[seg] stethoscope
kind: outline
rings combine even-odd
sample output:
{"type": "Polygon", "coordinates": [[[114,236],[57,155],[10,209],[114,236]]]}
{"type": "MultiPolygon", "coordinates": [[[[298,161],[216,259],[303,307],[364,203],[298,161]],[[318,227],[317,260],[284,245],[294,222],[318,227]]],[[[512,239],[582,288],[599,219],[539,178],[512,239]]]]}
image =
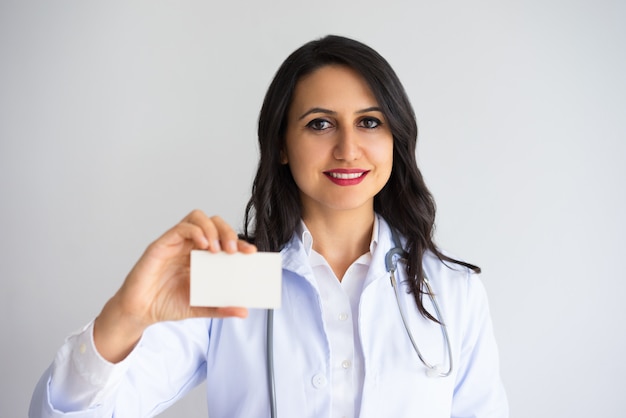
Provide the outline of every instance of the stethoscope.
{"type": "MultiPolygon", "coordinates": [[[[400,241],[395,230],[392,230],[392,238],[394,243],[394,247],[388,251],[385,257],[385,264],[387,272],[390,274],[390,280],[395,296],[397,304],[404,327],[411,343],[419,359],[426,368],[426,374],[430,377],[446,377],[450,375],[453,369],[453,363],[452,352],[446,325],[442,319],[441,312],[428,278],[424,277],[424,282],[427,292],[435,311],[435,316],[440,325],[446,350],[448,355],[448,369],[444,372],[441,364],[432,364],[425,360],[408,326],[405,313],[401,302],[395,274],[397,267],[397,263],[398,259],[405,261],[407,254],[400,245],[400,241]]],[[[268,309],[267,314],[266,337],[266,365],[269,393],[271,418],[276,418],[276,397],[273,352],[273,317],[274,313],[273,309],[268,309]]]]}

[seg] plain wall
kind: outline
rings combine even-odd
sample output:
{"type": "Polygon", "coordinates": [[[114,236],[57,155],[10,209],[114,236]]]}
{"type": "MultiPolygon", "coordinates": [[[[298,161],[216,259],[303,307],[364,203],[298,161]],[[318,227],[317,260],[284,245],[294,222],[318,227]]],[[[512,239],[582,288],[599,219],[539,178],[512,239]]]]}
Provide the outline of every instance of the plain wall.
{"type": "MultiPolygon", "coordinates": [[[[501,355],[502,376],[508,391],[512,417],[623,417],[624,322],[626,207],[626,3],[619,1],[563,0],[491,1],[267,1],[231,2],[181,1],[111,2],[2,0],[0,8],[0,417],[25,416],[33,387],[67,334],[91,320],[114,292],[146,246],[195,207],[221,216],[239,228],[257,162],[256,119],[264,93],[280,62],[302,43],[329,33],[351,36],[377,49],[396,69],[414,104],[420,130],[417,160],[438,203],[437,242],[444,248],[482,267],[501,355]]],[[[162,416],[206,417],[203,386],[162,416]]]]}

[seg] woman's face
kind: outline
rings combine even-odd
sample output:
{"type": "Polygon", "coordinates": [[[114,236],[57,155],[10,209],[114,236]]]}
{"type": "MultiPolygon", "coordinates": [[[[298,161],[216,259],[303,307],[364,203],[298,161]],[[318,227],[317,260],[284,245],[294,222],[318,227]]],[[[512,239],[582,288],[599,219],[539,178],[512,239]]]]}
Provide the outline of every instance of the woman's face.
{"type": "Polygon", "coordinates": [[[373,198],[385,185],[391,174],[393,159],[393,138],[389,127],[370,88],[362,77],[349,67],[329,64],[302,78],[297,84],[288,114],[285,147],[282,153],[282,162],[289,164],[291,172],[300,191],[304,217],[329,211],[342,211],[358,209],[373,212],[373,198]]]}

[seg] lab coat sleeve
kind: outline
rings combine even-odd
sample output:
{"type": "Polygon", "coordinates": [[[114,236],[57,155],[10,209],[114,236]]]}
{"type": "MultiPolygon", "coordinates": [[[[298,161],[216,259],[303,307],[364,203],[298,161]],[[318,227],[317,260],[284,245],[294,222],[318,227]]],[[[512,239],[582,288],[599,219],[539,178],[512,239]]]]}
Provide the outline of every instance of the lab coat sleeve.
{"type": "Polygon", "coordinates": [[[111,415],[111,411],[105,412],[101,406],[102,401],[112,397],[119,385],[131,361],[131,356],[127,356],[125,360],[116,364],[112,364],[101,357],[97,351],[93,339],[93,320],[82,329],[68,337],[58,352],[53,363],[38,382],[33,395],[29,411],[29,417],[54,417],[73,412],[72,416],[93,416],[97,412],[101,416],[111,415]]]}
{"type": "Polygon", "coordinates": [[[485,288],[478,277],[470,273],[467,282],[467,303],[464,317],[466,321],[461,350],[460,363],[454,393],[451,418],[504,418],[509,417],[508,404],[504,388],[500,378],[498,349],[495,341],[485,288]]]}
{"type": "Polygon", "coordinates": [[[69,337],[58,353],[53,364],[44,374],[35,388],[29,411],[29,418],[76,417],[151,416],[157,415],[206,378],[206,357],[210,320],[197,319],[156,324],[148,328],[135,348],[125,360],[114,365],[101,358],[93,345],[92,333],[89,326],[82,332],[69,337]]]}

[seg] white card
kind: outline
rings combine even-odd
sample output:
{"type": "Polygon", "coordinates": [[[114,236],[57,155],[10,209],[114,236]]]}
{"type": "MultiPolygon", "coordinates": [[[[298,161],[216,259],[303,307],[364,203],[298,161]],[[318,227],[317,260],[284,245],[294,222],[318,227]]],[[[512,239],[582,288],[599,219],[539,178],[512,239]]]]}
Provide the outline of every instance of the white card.
{"type": "Polygon", "coordinates": [[[199,250],[192,250],[190,264],[190,306],[220,307],[231,306],[253,308],[279,308],[281,303],[282,262],[280,253],[260,252],[252,254],[244,254],[240,253],[228,254],[223,252],[215,253],[199,250]]]}

